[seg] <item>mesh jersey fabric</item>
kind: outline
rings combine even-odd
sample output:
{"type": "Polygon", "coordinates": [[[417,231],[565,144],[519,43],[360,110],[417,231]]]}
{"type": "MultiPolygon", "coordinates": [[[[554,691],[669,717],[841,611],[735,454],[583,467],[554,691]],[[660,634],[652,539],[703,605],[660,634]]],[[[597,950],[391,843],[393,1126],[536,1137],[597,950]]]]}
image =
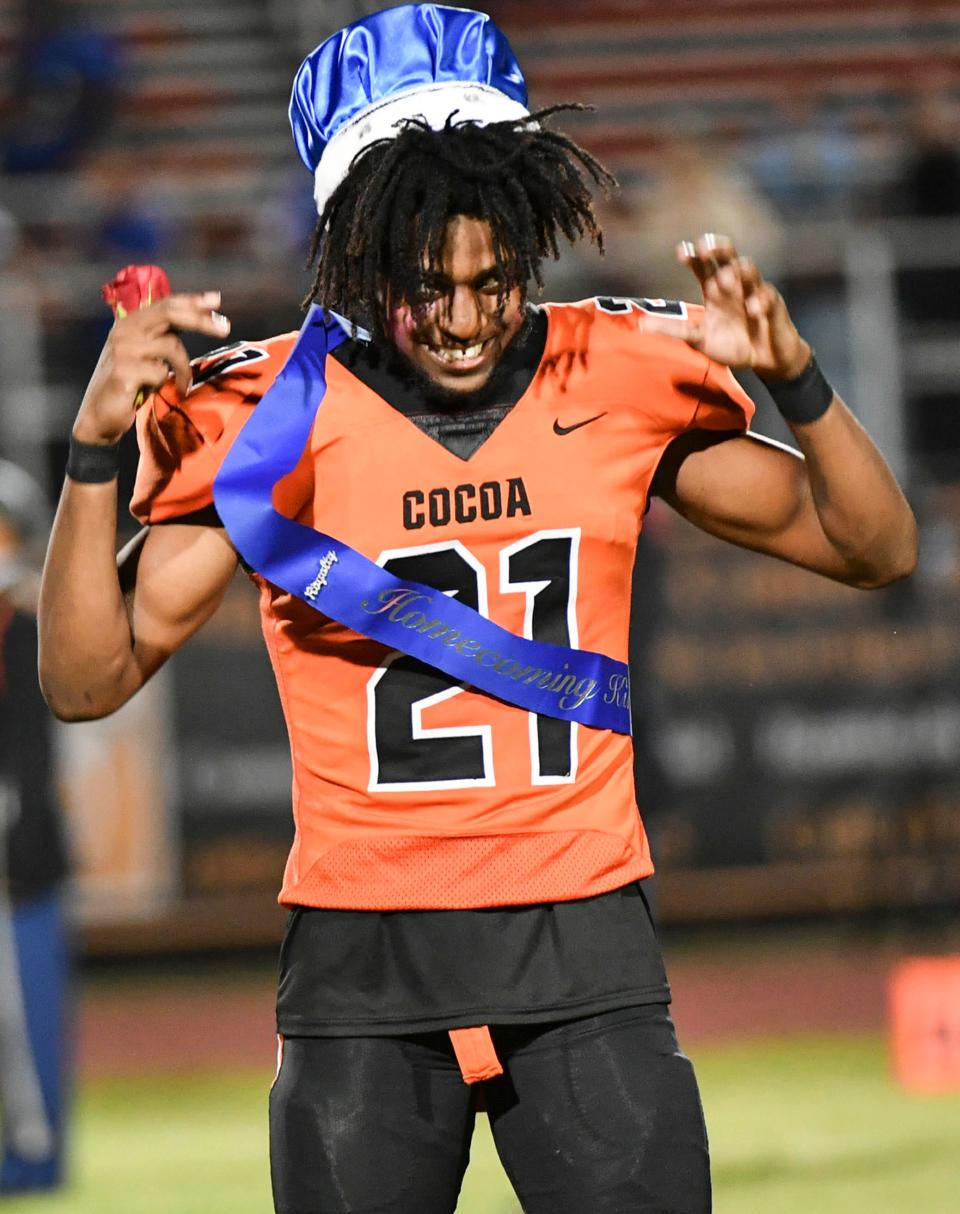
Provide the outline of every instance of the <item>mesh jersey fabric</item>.
{"type": "MultiPolygon", "coordinates": [[[[642,332],[643,308],[612,310],[597,301],[548,306],[545,349],[527,390],[468,460],[436,443],[335,359],[327,359],[328,391],[300,461],[274,491],[276,508],[304,523],[317,525],[402,575],[453,592],[512,631],[626,658],[631,569],[651,481],[665,447],[687,429],[744,430],[753,406],[729,372],[675,340],[642,332]]],[[[291,737],[296,832],[281,891],[283,903],[350,910],[419,910],[506,906],[591,898],[648,875],[653,867],[634,796],[630,739],[565,723],[554,724],[450,682],[441,674],[351,632],[252,574],[260,590],[261,618],[291,737]]],[[[199,385],[183,400],[169,384],[137,419],[142,455],[132,510],[145,523],[165,521],[210,506],[212,481],[233,438],[282,365],[295,337],[288,335],[212,356],[199,365],[199,385]]]]}

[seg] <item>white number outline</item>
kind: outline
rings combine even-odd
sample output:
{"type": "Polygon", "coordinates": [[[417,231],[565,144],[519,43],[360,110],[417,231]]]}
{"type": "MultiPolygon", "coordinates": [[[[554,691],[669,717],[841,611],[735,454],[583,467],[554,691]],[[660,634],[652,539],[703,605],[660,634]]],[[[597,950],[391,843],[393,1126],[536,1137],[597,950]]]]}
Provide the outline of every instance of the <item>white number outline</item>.
{"type": "MultiPolygon", "coordinates": [[[[523,637],[533,639],[532,628],[535,596],[550,584],[550,579],[528,582],[511,580],[509,570],[510,557],[544,539],[567,539],[571,540],[567,600],[567,625],[570,648],[579,648],[579,640],[576,610],[578,587],[579,553],[581,528],[566,529],[542,529],[500,551],[500,580],[502,593],[524,593],[526,598],[524,613],[523,637]]],[[[531,782],[534,786],[567,784],[575,782],[578,769],[578,722],[570,722],[569,775],[545,775],[540,772],[540,750],[538,734],[538,714],[529,711],[528,720],[531,772],[531,782]]]]}
{"type": "MultiPolygon", "coordinates": [[[[422,715],[425,710],[465,691],[463,686],[453,686],[411,704],[411,727],[413,740],[419,740],[461,737],[479,737],[481,741],[484,776],[474,779],[466,779],[393,782],[379,782],[379,758],[376,745],[376,713],[375,688],[393,663],[407,655],[399,651],[391,651],[366,685],[367,713],[367,744],[370,767],[368,791],[385,792],[410,792],[496,786],[491,725],[428,728],[422,724],[422,715]]],[[[489,619],[489,606],[486,568],[458,539],[421,545],[385,550],[377,557],[377,564],[384,566],[394,558],[454,550],[477,574],[478,613],[489,619]]],[[[456,591],[445,592],[455,596],[456,591]]]]}
{"type": "MultiPolygon", "coordinates": [[[[393,663],[406,655],[399,651],[391,651],[366,684],[367,715],[366,730],[370,776],[367,790],[381,792],[410,792],[496,786],[491,725],[426,728],[422,722],[423,711],[462,692],[464,686],[453,686],[411,704],[413,741],[434,738],[477,737],[481,739],[484,776],[474,779],[379,782],[379,758],[376,745],[376,687],[393,663]]],[[[510,557],[544,539],[565,538],[571,540],[567,587],[567,627],[572,649],[580,646],[576,614],[581,528],[544,529],[526,536],[499,551],[500,590],[502,594],[521,593],[525,594],[523,636],[531,640],[535,597],[550,581],[511,581],[509,570],[510,557]]],[[[476,572],[478,613],[490,619],[486,568],[459,539],[383,550],[376,561],[384,567],[391,559],[453,550],[476,572]]],[[[579,763],[578,722],[570,722],[570,771],[568,775],[543,775],[540,771],[540,750],[537,729],[538,713],[528,712],[528,727],[531,785],[536,786],[567,784],[575,782],[579,763]]]]}

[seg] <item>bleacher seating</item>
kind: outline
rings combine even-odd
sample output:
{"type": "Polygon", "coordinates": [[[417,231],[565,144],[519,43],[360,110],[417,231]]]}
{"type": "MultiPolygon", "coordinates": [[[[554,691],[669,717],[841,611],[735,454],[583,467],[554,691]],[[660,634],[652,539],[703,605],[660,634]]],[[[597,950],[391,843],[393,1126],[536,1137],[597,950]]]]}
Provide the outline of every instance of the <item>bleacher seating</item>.
{"type": "MultiPolygon", "coordinates": [[[[119,40],[125,56],[124,99],[104,152],[107,159],[115,152],[122,162],[134,152],[140,171],[162,177],[165,202],[176,212],[219,214],[234,204],[242,214],[260,200],[258,185],[268,179],[272,169],[290,160],[284,101],[291,76],[259,0],[235,0],[229,5],[199,5],[190,0],[98,0],[84,6],[84,17],[119,40]]],[[[7,180],[4,200],[26,224],[64,219],[77,205],[77,190],[34,189],[28,181],[7,180]]],[[[15,44],[15,5],[13,0],[0,0],[0,79],[10,80],[15,44]]],[[[80,211],[84,210],[81,186],[80,211]]]]}
{"type": "MultiPolygon", "coordinates": [[[[627,178],[643,171],[663,140],[682,130],[710,135],[720,147],[742,152],[753,139],[791,139],[797,102],[810,120],[847,124],[864,151],[857,161],[873,183],[895,172],[896,134],[912,94],[935,72],[954,90],[960,81],[960,5],[929,0],[876,0],[869,4],[816,0],[790,6],[779,0],[680,0],[668,9],[650,0],[490,0],[526,69],[536,105],[578,100],[596,106],[595,112],[566,117],[565,127],[627,178]]],[[[235,232],[250,230],[278,178],[295,171],[286,120],[289,83],[299,55],[279,38],[271,23],[269,0],[231,0],[230,4],[201,4],[194,0],[88,0],[83,13],[122,41],[128,61],[126,99],[105,153],[162,183],[163,205],[171,216],[218,227],[230,212],[235,232]]],[[[6,181],[5,204],[33,229],[77,224],[98,205],[98,191],[76,183],[6,181]]],[[[0,79],[9,80],[14,44],[15,0],[0,0],[0,79]]]]}
{"type": "MultiPolygon", "coordinates": [[[[935,69],[960,80],[960,9],[958,5],[919,0],[907,4],[881,0],[865,5],[813,0],[792,7],[779,0],[730,0],[718,3],[680,2],[668,10],[647,0],[599,0],[572,5],[563,0],[504,0],[496,9],[525,66],[537,105],[579,98],[598,107],[597,113],[572,122],[601,154],[621,159],[655,146],[658,138],[684,120],[747,134],[780,122],[783,99],[798,95],[836,111],[872,111],[889,120],[895,117],[904,97],[935,69]]],[[[195,167],[229,156],[234,163],[256,162],[262,172],[289,155],[283,112],[295,57],[273,36],[265,0],[234,0],[228,5],[199,5],[193,0],[98,0],[85,6],[92,19],[124,40],[131,64],[131,99],[117,130],[117,140],[137,140],[168,162],[195,167]]],[[[10,58],[13,0],[1,0],[0,7],[0,61],[10,58]]]]}
{"type": "Polygon", "coordinates": [[[643,0],[606,0],[576,5],[532,1],[499,5],[539,105],[577,99],[596,106],[596,112],[568,123],[590,147],[619,164],[652,151],[664,136],[684,126],[701,131],[714,130],[738,140],[785,129],[784,104],[800,98],[814,117],[855,117],[858,125],[896,126],[913,92],[929,81],[934,71],[960,86],[960,6],[927,0],[907,4],[881,0],[865,5],[816,0],[790,6],[779,0],[730,0],[709,4],[693,1],[665,7],[643,0]]]}

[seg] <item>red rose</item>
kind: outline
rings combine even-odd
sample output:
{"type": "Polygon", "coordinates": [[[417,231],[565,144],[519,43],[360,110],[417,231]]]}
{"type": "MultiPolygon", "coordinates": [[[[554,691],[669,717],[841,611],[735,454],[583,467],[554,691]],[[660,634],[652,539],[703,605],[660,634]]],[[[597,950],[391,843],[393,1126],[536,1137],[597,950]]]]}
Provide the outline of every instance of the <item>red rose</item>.
{"type": "Polygon", "coordinates": [[[112,309],[116,318],[121,318],[126,315],[170,295],[172,290],[166,273],[161,267],[150,265],[129,265],[119,271],[111,281],[103,286],[101,291],[103,299],[112,309]]]}

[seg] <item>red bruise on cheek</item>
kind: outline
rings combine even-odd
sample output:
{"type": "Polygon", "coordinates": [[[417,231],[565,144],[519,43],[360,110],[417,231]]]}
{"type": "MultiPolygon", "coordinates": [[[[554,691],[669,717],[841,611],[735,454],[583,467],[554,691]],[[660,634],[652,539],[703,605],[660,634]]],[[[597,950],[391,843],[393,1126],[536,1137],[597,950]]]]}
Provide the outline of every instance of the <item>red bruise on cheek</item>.
{"type": "Polygon", "coordinates": [[[418,327],[418,319],[411,305],[403,304],[394,309],[390,314],[389,321],[389,337],[400,352],[409,355],[412,350],[415,340],[415,334],[418,327]]]}
{"type": "Polygon", "coordinates": [[[392,314],[391,323],[392,335],[396,338],[413,333],[417,325],[417,320],[413,310],[409,304],[403,304],[395,309],[392,314]]]}

